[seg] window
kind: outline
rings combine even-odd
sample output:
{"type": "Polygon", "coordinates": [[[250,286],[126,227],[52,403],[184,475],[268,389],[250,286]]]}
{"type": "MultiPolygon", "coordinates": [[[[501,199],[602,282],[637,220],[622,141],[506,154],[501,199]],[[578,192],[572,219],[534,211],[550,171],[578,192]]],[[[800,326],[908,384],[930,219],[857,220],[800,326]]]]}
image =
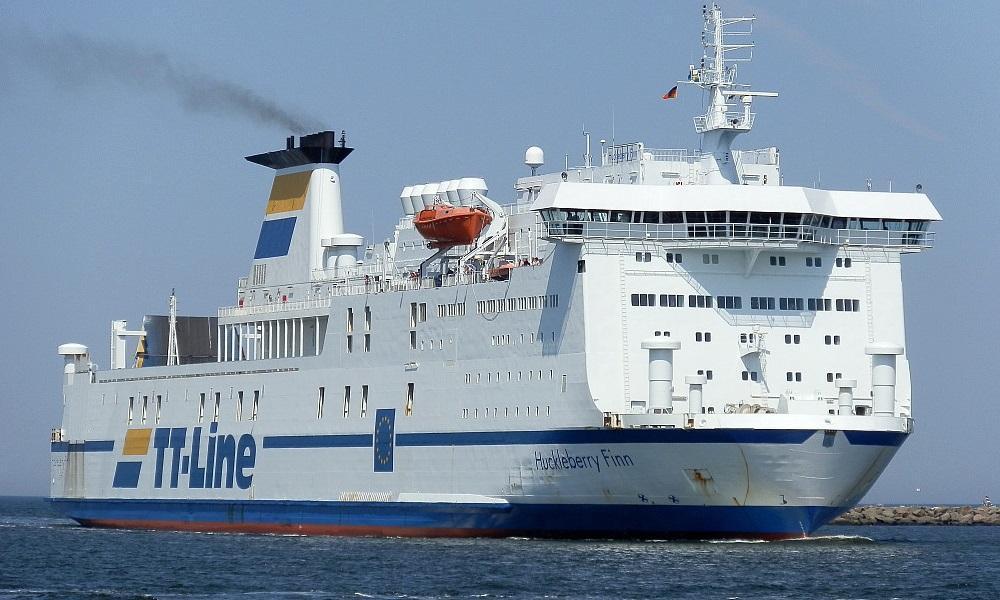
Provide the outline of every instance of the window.
{"type": "Polygon", "coordinates": [[[783,337],[786,344],[800,344],[801,339],[799,334],[787,334],[783,337]]]}
{"type": "Polygon", "coordinates": [[[585,273],[586,271],[586,264],[585,260],[578,260],[577,263],[577,272],[580,273],[585,273]]]}
{"type": "Polygon", "coordinates": [[[741,378],[744,382],[749,380],[754,382],[758,381],[759,375],[757,371],[742,371],[741,378]]]}
{"type": "Polygon", "coordinates": [[[635,258],[636,262],[651,262],[651,252],[635,252],[635,258]]]}
{"type": "Polygon", "coordinates": [[[364,352],[370,352],[371,346],[371,334],[364,334],[364,349],[363,347],[364,352]]]}
{"type": "Polygon", "coordinates": [[[417,347],[417,340],[416,331],[409,331],[410,349],[414,351],[417,347]]]}
{"type": "Polygon", "coordinates": [[[835,304],[837,311],[856,312],[860,311],[860,301],[856,299],[837,299],[835,304]]]}
{"type": "Polygon", "coordinates": [[[345,348],[347,353],[352,353],[353,349],[353,335],[347,335],[345,339],[345,348]]]}
{"type": "Polygon", "coordinates": [[[370,331],[371,329],[372,315],[370,306],[364,306],[364,312],[365,330],[370,331]]]}
{"type": "Polygon", "coordinates": [[[712,338],[711,332],[695,332],[695,342],[711,342],[712,338]]]}
{"type": "Polygon", "coordinates": [[[666,262],[671,263],[682,263],[682,253],[666,253],[666,262]]]}
{"type": "Polygon", "coordinates": [[[417,303],[410,303],[410,327],[412,328],[416,326],[418,313],[417,303]]]}
{"type": "Polygon", "coordinates": [[[697,373],[699,375],[703,375],[705,376],[707,380],[712,380],[714,375],[712,370],[698,370],[697,373]]]}
{"type": "Polygon", "coordinates": [[[803,298],[791,298],[783,297],[779,299],[779,310],[788,310],[792,311],[796,310],[800,311],[804,310],[805,303],[803,298]]]}
{"type": "Polygon", "coordinates": [[[317,419],[321,419],[323,416],[323,412],[325,400],[325,387],[318,387],[317,410],[317,419]]]}
{"type": "Polygon", "coordinates": [[[143,398],[141,417],[141,423],[145,424],[147,420],[147,414],[148,396],[144,395],[143,398]]]}
{"type": "Polygon", "coordinates": [[[206,394],[201,392],[200,399],[198,417],[198,421],[199,423],[203,422],[204,418],[205,410],[206,394]]]}
{"type": "Polygon", "coordinates": [[[414,389],[414,383],[407,383],[406,401],[405,408],[404,412],[405,416],[411,416],[413,411],[414,389]]]}
{"type": "Polygon", "coordinates": [[[631,302],[632,306],[656,306],[655,295],[651,294],[641,293],[643,294],[631,294],[631,302]]]}
{"type": "Polygon", "coordinates": [[[426,322],[427,318],[427,307],[426,303],[419,303],[419,312],[418,316],[419,322],[426,322]]]}
{"type": "Polygon", "coordinates": [[[259,390],[254,390],[253,405],[252,403],[251,421],[255,421],[257,420],[259,401],[260,394],[259,390]]]}
{"type": "Polygon", "coordinates": [[[707,254],[703,254],[703,264],[719,264],[719,254],[709,254],[705,253],[707,254]]]}
{"type": "Polygon", "coordinates": [[[776,305],[774,297],[751,297],[750,305],[751,309],[768,310],[775,310],[776,305]]]}
{"type": "Polygon", "coordinates": [[[220,413],[221,401],[221,392],[215,392],[215,400],[214,411],[213,422],[218,422],[220,413]]]}
{"type": "Polygon", "coordinates": [[[684,296],[680,294],[661,294],[659,297],[659,306],[664,307],[684,307],[684,296]]]}
{"type": "Polygon", "coordinates": [[[770,256],[769,261],[771,266],[786,266],[786,256],[770,256]]]}
{"type": "Polygon", "coordinates": [[[566,374],[562,374],[561,379],[561,392],[564,393],[567,391],[567,376],[566,374]]]}
{"type": "Polygon", "coordinates": [[[798,382],[802,382],[802,376],[801,372],[786,372],[786,381],[791,382],[793,381],[798,382]]]}
{"type": "Polygon", "coordinates": [[[162,404],[162,395],[157,394],[156,398],[155,415],[155,422],[157,425],[160,421],[162,404]]]}
{"type": "Polygon", "coordinates": [[[695,295],[688,295],[688,307],[709,308],[713,308],[713,296],[695,295]]]}
{"type": "Polygon", "coordinates": [[[362,397],[361,402],[360,417],[364,418],[367,412],[368,396],[368,385],[362,385],[362,397]]]}
{"type": "Polygon", "coordinates": [[[742,298],[739,296],[718,296],[716,299],[717,307],[729,310],[738,309],[742,309],[742,298]]]}
{"type": "Polygon", "coordinates": [[[127,418],[127,422],[130,426],[133,422],[134,400],[134,396],[130,396],[129,399],[127,418]]]}
{"type": "Polygon", "coordinates": [[[242,420],[243,406],[244,392],[241,390],[237,392],[236,417],[237,422],[242,420]]]}
{"type": "Polygon", "coordinates": [[[827,381],[832,383],[833,382],[837,379],[841,379],[842,378],[842,374],[838,372],[839,373],[828,372],[826,375],[827,381]]]}
{"type": "Polygon", "coordinates": [[[348,334],[353,333],[354,323],[354,317],[353,308],[349,307],[347,310],[347,318],[346,329],[348,334]]]}
{"type": "Polygon", "coordinates": [[[349,386],[345,386],[343,408],[343,414],[344,418],[348,418],[350,415],[351,389],[351,386],[347,385],[349,386]]]}

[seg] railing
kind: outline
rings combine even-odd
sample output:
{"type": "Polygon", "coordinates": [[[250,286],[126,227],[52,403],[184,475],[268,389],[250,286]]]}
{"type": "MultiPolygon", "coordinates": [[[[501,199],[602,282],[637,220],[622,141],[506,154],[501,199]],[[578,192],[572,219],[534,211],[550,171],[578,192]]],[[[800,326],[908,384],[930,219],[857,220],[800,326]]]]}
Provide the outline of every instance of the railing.
{"type": "Polygon", "coordinates": [[[724,120],[720,121],[716,116],[710,120],[708,116],[702,116],[694,117],[695,128],[697,133],[703,133],[711,128],[721,127],[730,128],[744,129],[748,130],[752,128],[756,114],[751,112],[748,116],[741,112],[728,112],[724,114],[724,120]]]}
{"type": "Polygon", "coordinates": [[[686,149],[661,149],[643,148],[644,154],[649,154],[654,161],[677,162],[694,163],[701,160],[701,155],[692,152],[686,149]]]}
{"type": "Polygon", "coordinates": [[[933,232],[913,231],[842,229],[832,229],[806,225],[759,224],[737,223],[657,224],[565,221],[546,221],[544,225],[548,238],[573,238],[663,240],[690,242],[744,242],[750,245],[761,242],[805,242],[835,245],[929,248],[933,245],[933,232]]]}
{"type": "MultiPolygon", "coordinates": [[[[421,277],[416,273],[400,273],[390,278],[376,277],[359,278],[355,277],[323,282],[323,286],[319,292],[313,292],[314,297],[306,300],[286,302],[276,300],[263,304],[223,307],[218,308],[218,317],[223,318],[330,308],[333,298],[338,297],[438,288],[487,282],[491,280],[487,271],[469,269],[462,272],[436,275],[431,277],[421,277]]],[[[318,282],[295,284],[289,287],[315,286],[318,282]]]]}

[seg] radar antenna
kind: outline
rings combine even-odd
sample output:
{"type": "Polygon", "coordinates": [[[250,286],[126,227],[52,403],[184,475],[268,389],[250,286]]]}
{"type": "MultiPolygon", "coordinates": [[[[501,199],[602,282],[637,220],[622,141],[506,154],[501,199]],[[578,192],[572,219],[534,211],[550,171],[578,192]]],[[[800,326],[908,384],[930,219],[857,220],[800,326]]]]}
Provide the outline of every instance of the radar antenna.
{"type": "Polygon", "coordinates": [[[179,364],[179,356],[177,334],[176,330],[177,310],[176,292],[172,289],[169,299],[169,322],[168,345],[166,363],[167,366],[174,366],[179,364]]]}
{"type": "Polygon", "coordinates": [[[756,16],[746,17],[723,18],[721,8],[715,3],[703,7],[704,25],[702,35],[703,55],[699,66],[690,65],[688,80],[677,82],[698,86],[710,95],[709,106],[705,114],[694,118],[695,131],[702,135],[703,162],[707,160],[706,183],[741,183],[732,154],[731,143],[737,135],[750,131],[753,125],[755,114],[750,110],[753,97],[777,97],[777,92],[752,92],[749,85],[736,83],[737,63],[751,61],[754,45],[748,38],[752,33],[752,23],[756,20],[756,16]],[[733,101],[738,98],[742,106],[742,111],[730,110],[736,106],[733,101]]]}

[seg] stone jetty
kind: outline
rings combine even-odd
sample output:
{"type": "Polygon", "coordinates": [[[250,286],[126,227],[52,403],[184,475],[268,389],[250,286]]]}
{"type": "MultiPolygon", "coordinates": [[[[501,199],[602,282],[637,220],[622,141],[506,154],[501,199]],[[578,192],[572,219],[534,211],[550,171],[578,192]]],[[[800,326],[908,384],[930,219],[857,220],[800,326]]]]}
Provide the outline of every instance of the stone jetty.
{"type": "Polygon", "coordinates": [[[834,525],[1000,525],[1000,506],[876,506],[868,505],[854,507],[830,523],[834,525]]]}

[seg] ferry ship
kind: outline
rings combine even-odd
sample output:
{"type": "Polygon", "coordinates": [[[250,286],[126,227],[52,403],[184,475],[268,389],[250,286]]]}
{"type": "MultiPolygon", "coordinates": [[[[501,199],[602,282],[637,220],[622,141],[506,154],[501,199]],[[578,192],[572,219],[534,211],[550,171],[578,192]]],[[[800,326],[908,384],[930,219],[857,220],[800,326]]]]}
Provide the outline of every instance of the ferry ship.
{"type": "Polygon", "coordinates": [[[517,180],[510,205],[492,200],[484,179],[472,176],[402,188],[401,217],[388,241],[372,244],[345,230],[341,194],[342,166],[353,150],[331,130],[288,139],[285,148],[246,158],[275,172],[249,271],[238,282],[234,304],[210,316],[179,316],[173,294],[168,315],[148,315],[139,329],[112,321],[109,368],[99,369],[82,343],[63,343],[63,416],[51,439],[51,502],[83,526],[343,535],[634,538],[788,538],[808,535],[862,498],[912,431],[912,399],[904,331],[901,258],[931,248],[937,212],[925,194],[827,190],[782,185],[778,149],[735,150],[731,142],[754,126],[753,100],[777,96],[736,82],[736,63],[752,50],[743,40],[754,18],[724,18],[718,5],[704,7],[704,58],[679,85],[701,90],[709,108],[693,122],[703,142],[700,151],[657,149],[638,143],[601,143],[598,161],[591,156],[589,133],[583,165],[543,172],[543,150],[531,146],[524,159],[532,174],[517,180]]]}

